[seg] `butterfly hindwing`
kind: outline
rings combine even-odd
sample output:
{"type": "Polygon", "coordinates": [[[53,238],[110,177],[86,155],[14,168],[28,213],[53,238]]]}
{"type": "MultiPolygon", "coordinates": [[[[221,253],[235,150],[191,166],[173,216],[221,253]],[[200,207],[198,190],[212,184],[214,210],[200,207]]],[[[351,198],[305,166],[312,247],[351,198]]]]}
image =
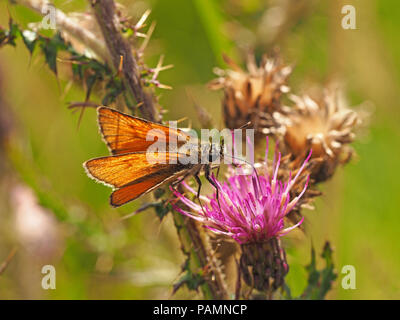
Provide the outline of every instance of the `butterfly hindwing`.
{"type": "Polygon", "coordinates": [[[119,188],[137,180],[153,174],[160,171],[168,171],[172,176],[175,172],[185,168],[185,166],[179,163],[179,161],[172,161],[172,156],[179,157],[179,154],[165,153],[160,152],[156,153],[144,152],[136,152],[126,154],[109,156],[92,159],[84,163],[84,167],[90,177],[98,181],[115,188],[119,188]],[[172,162],[177,162],[176,165],[172,162]]]}
{"type": "Polygon", "coordinates": [[[174,173],[172,176],[170,170],[161,170],[152,174],[132,182],[125,186],[121,188],[116,190],[111,194],[110,199],[110,204],[115,207],[120,206],[137,198],[144,194],[149,192],[155,189],[165,183],[169,181],[174,180],[181,175],[185,175],[184,174],[186,170],[184,169],[179,170],[175,164],[174,167],[174,173]]]}
{"type": "Polygon", "coordinates": [[[135,199],[143,194],[152,190],[164,183],[175,180],[180,176],[187,174],[195,166],[191,164],[182,164],[179,160],[182,154],[164,153],[135,152],[127,154],[110,156],[92,159],[83,164],[89,176],[97,181],[110,186],[116,189],[111,196],[110,201],[113,206],[118,206],[135,199]]]}

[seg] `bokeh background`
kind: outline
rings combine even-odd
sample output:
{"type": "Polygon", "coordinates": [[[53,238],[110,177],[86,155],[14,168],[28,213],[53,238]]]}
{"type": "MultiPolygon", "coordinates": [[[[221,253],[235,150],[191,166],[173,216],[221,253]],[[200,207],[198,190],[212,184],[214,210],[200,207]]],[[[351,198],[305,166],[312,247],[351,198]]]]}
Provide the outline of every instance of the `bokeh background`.
{"type": "MultiPolygon", "coordinates": [[[[323,85],[334,79],[339,79],[344,83],[349,105],[358,105],[367,101],[371,115],[367,130],[363,130],[354,146],[359,156],[336,173],[333,179],[323,185],[324,195],[316,202],[316,210],[306,212],[308,235],[295,234],[287,241],[290,269],[287,279],[294,295],[301,293],[306,284],[305,266],[310,262],[311,243],[319,253],[325,240],[329,240],[334,248],[334,260],[339,276],[327,298],[334,299],[400,299],[399,182],[400,145],[399,106],[400,68],[400,12],[396,0],[345,1],[287,0],[159,0],[137,1],[123,1],[126,12],[137,20],[147,8],[153,9],[150,18],[158,23],[146,57],[149,66],[155,65],[160,55],[165,54],[165,64],[173,64],[174,68],[161,74],[160,81],[172,86],[173,90],[160,90],[160,103],[168,110],[167,119],[190,118],[194,126],[198,125],[192,98],[208,110],[219,123],[221,93],[208,91],[205,84],[215,77],[212,71],[215,66],[225,67],[221,53],[226,53],[240,63],[250,47],[258,56],[278,46],[285,61],[296,64],[289,83],[294,93],[300,93],[316,84],[323,85]],[[341,26],[341,7],[350,3],[356,7],[356,30],[344,30],[341,26]],[[341,267],[352,264],[356,269],[356,290],[341,289],[341,267]]],[[[0,50],[0,131],[3,142],[0,153],[0,264],[15,247],[16,254],[0,277],[0,299],[134,299],[197,298],[201,296],[183,289],[172,297],[171,284],[178,278],[183,258],[171,218],[167,217],[161,224],[152,210],[122,221],[121,217],[134,211],[140,205],[140,201],[116,210],[108,206],[109,189],[87,178],[81,164],[90,158],[108,153],[98,134],[94,110],[87,111],[78,130],[78,116],[67,109],[68,102],[85,100],[80,84],[75,84],[67,91],[68,77],[61,72],[58,80],[45,65],[43,56],[36,53],[31,57],[21,41],[16,48],[6,46],[0,50]],[[42,290],[41,285],[41,267],[47,264],[55,265],[57,274],[56,290],[42,290]]],[[[0,25],[7,26],[9,14],[23,25],[41,18],[28,9],[0,0],[0,25]]],[[[58,1],[54,4],[66,12],[88,10],[86,1],[58,1]]]]}

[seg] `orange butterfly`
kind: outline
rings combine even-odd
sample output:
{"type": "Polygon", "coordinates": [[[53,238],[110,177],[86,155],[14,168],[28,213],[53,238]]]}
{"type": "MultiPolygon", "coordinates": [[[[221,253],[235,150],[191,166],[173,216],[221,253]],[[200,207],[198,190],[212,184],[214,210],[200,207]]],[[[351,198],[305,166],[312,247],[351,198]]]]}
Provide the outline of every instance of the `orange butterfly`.
{"type": "MultiPolygon", "coordinates": [[[[222,155],[222,151],[216,151],[215,146],[210,144],[203,144],[203,148],[207,149],[210,163],[204,164],[202,162],[185,164],[179,159],[187,155],[177,151],[173,152],[166,151],[173,138],[178,148],[190,141],[191,137],[181,130],[155,123],[122,113],[116,110],[105,107],[97,108],[98,116],[98,123],[103,137],[112,155],[89,160],[83,164],[88,176],[95,180],[113,188],[114,190],[110,197],[110,204],[115,207],[125,204],[153,190],[167,182],[176,183],[181,181],[190,175],[194,176],[199,185],[198,195],[200,191],[201,184],[198,174],[204,168],[206,179],[216,187],[214,182],[210,178],[211,163],[222,155]],[[165,161],[159,162],[149,160],[157,160],[163,151],[152,152],[148,149],[156,141],[165,143],[166,147],[163,155],[165,161]],[[164,133],[161,135],[155,134],[159,132],[164,133]],[[178,160],[174,163],[173,158],[178,160]]],[[[201,150],[197,144],[191,146],[197,148],[199,158],[201,150]]]]}

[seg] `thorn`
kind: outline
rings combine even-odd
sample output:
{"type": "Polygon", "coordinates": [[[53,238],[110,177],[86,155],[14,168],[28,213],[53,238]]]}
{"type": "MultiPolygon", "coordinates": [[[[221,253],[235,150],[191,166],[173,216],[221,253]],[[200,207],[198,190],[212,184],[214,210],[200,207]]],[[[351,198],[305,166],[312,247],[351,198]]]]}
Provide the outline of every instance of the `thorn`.
{"type": "Polygon", "coordinates": [[[173,88],[172,86],[166,85],[159,83],[157,84],[159,85],[155,85],[159,88],[162,89],[172,90],[173,88]]]}
{"type": "Polygon", "coordinates": [[[156,80],[157,77],[160,71],[160,69],[162,66],[164,58],[164,55],[161,55],[159,59],[158,63],[155,69],[154,68],[154,73],[152,79],[152,80],[156,80]]]}
{"type": "Polygon", "coordinates": [[[150,14],[151,12],[151,10],[149,9],[145,11],[135,26],[135,29],[139,29],[144,26],[144,23],[150,14]]]}
{"type": "Polygon", "coordinates": [[[137,37],[145,38],[148,36],[146,34],[138,32],[136,32],[135,35],[137,37]]]}
{"type": "Polygon", "coordinates": [[[70,90],[73,84],[73,80],[69,80],[65,87],[64,86],[64,90],[60,97],[60,99],[62,102],[70,90]]]}
{"type": "Polygon", "coordinates": [[[122,75],[123,67],[123,57],[124,56],[120,55],[120,61],[118,69],[118,76],[120,77],[122,75]]]}
{"type": "Polygon", "coordinates": [[[80,108],[81,108],[77,126],[77,130],[79,130],[80,124],[83,118],[84,112],[84,110],[88,107],[97,108],[99,105],[93,102],[87,101],[85,102],[75,102],[70,104],[67,108],[70,109],[74,109],[73,112],[77,111],[79,107],[80,108]]]}
{"type": "Polygon", "coordinates": [[[77,128],[77,132],[79,129],[80,125],[83,118],[85,108],[81,108],[80,114],[78,119],[77,128]]]}
{"type": "Polygon", "coordinates": [[[153,33],[155,28],[156,24],[157,23],[153,22],[152,23],[150,26],[145,39],[142,44],[140,48],[139,47],[139,52],[143,52],[146,48],[153,33]]]}
{"type": "Polygon", "coordinates": [[[188,117],[186,116],[182,118],[181,118],[176,121],[177,123],[177,124],[186,120],[188,120],[188,117]]]}

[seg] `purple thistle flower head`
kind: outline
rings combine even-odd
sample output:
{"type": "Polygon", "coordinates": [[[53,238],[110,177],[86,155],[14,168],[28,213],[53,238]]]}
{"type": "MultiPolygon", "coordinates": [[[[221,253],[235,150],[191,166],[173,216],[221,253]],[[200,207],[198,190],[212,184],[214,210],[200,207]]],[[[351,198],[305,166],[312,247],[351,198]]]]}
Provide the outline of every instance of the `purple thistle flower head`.
{"type": "MultiPolygon", "coordinates": [[[[200,196],[202,207],[171,187],[175,196],[191,210],[185,210],[173,204],[173,208],[180,213],[203,223],[205,227],[216,233],[231,237],[240,244],[269,241],[270,238],[283,236],[303,222],[304,217],[295,225],[284,228],[284,217],[292,210],[307,188],[308,178],[302,191],[297,197],[290,199],[290,190],[301,173],[311,156],[311,151],[294,178],[290,176],[288,181],[278,181],[277,177],[281,158],[280,152],[276,160],[276,152],[275,152],[271,175],[260,175],[254,170],[249,175],[232,174],[226,182],[219,182],[213,174],[211,178],[218,187],[219,199],[216,192],[209,196],[200,196]]],[[[195,195],[198,194],[186,182],[181,183],[186,190],[195,195]]],[[[266,157],[264,165],[267,165],[268,141],[267,137],[266,157]]]]}

